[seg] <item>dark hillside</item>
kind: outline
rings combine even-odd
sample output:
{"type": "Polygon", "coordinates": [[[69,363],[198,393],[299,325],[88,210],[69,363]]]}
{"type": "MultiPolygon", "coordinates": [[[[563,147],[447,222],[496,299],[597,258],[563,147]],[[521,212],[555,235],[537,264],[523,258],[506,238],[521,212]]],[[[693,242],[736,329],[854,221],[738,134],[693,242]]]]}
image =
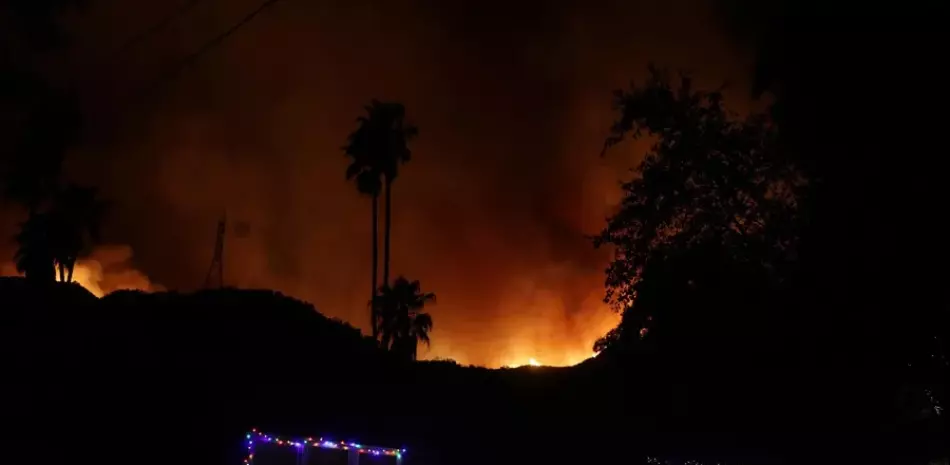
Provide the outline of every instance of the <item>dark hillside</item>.
{"type": "Polygon", "coordinates": [[[193,294],[118,292],[97,300],[77,286],[29,287],[20,279],[1,280],[3,305],[0,344],[6,398],[3,441],[4,463],[72,463],[93,458],[102,464],[240,463],[240,439],[251,426],[285,435],[323,435],[409,449],[407,464],[547,463],[592,463],[609,459],[633,464],[646,454],[691,457],[752,457],[756,463],[821,463],[811,454],[835,445],[846,454],[826,453],[825,462],[836,462],[869,437],[822,433],[822,424],[800,425],[769,417],[770,404],[740,405],[734,400],[750,392],[781,405],[794,387],[754,385],[714,376],[689,377],[675,369],[643,361],[619,363],[611,352],[572,368],[529,367],[497,370],[460,366],[451,362],[399,362],[380,350],[348,324],[325,317],[308,304],[270,291],[224,289],[193,294]]]}
{"type": "MultiPolygon", "coordinates": [[[[40,290],[27,288],[21,279],[4,280],[4,323],[0,337],[11,394],[19,400],[11,411],[11,451],[19,450],[26,461],[41,446],[24,438],[24,434],[40,442],[54,435],[65,447],[43,453],[67,461],[75,447],[109,437],[95,454],[105,463],[120,462],[134,455],[139,462],[153,463],[151,453],[144,457],[138,441],[159,439],[176,430],[168,454],[208,454],[204,459],[223,464],[221,453],[238,453],[238,446],[229,444],[253,426],[290,434],[325,434],[431,452],[468,450],[459,463],[473,463],[499,454],[497,447],[507,448],[507,439],[492,447],[472,448],[491,437],[538,441],[556,433],[571,441],[564,424],[579,432],[596,423],[588,420],[607,405],[603,397],[587,396],[572,388],[590,389],[593,376],[577,377],[570,369],[538,368],[495,370],[462,367],[450,362],[422,362],[408,364],[391,359],[349,325],[323,316],[310,305],[270,291],[228,289],[191,294],[118,292],[99,300],[73,285],[40,290]],[[552,418],[542,428],[530,427],[540,415],[552,418]]],[[[164,452],[154,457],[154,463],[168,463],[164,452]]]]}
{"type": "Polygon", "coordinates": [[[18,277],[6,277],[0,276],[0,295],[4,299],[0,303],[0,317],[4,323],[20,320],[51,318],[63,314],[75,314],[77,309],[89,310],[99,304],[99,300],[91,293],[77,284],[64,284],[56,283],[50,286],[38,285],[18,277]]]}

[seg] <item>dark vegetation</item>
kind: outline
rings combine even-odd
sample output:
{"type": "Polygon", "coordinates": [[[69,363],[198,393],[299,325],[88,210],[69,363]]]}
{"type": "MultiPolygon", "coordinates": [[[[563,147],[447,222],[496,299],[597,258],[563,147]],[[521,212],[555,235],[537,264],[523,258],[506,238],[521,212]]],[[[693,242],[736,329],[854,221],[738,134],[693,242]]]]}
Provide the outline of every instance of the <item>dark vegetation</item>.
{"type": "MultiPolygon", "coordinates": [[[[102,206],[93,189],[73,187],[58,169],[78,130],[73,99],[43,85],[28,63],[5,60],[4,117],[16,122],[4,151],[4,195],[21,206],[26,219],[19,237],[18,266],[27,277],[0,279],[0,359],[5,392],[3,450],[6,463],[65,463],[92,459],[102,463],[237,463],[241,434],[252,426],[287,434],[322,434],[408,448],[411,463],[581,463],[640,460],[646,456],[708,458],[729,463],[919,463],[946,455],[948,307],[942,288],[948,256],[937,218],[945,210],[941,167],[924,156],[940,147],[941,120],[926,113],[940,95],[925,99],[906,96],[912,82],[905,68],[881,69],[879,57],[890,39],[866,22],[841,36],[841,23],[811,14],[797,2],[756,9],[739,1],[725,11],[742,41],[752,37],[761,48],[759,87],[776,98],[768,113],[740,119],[727,111],[719,93],[695,89],[687,77],[653,69],[648,81],[616,94],[617,120],[606,148],[632,137],[654,137],[655,144],[634,178],[624,184],[624,202],[595,241],[616,251],[606,274],[607,298],[623,315],[621,325],[597,343],[602,355],[576,367],[490,370],[441,362],[415,362],[417,345],[428,341],[434,322],[422,309],[435,298],[416,281],[389,278],[390,197],[399,166],[410,159],[408,143],[417,133],[401,104],[372,101],[344,149],[351,162],[345,176],[372,200],[373,253],[372,292],[368,299],[373,337],[321,315],[309,305],[269,291],[223,289],[192,294],[119,292],[97,299],[69,281],[72,263],[95,238],[102,206]],[[383,280],[377,283],[379,200],[385,194],[383,280]]],[[[925,51],[939,28],[916,27],[901,43],[913,45],[902,52],[926,71],[935,65],[925,51]]],[[[17,6],[8,13],[47,22],[46,12],[69,5],[55,2],[37,10],[17,6]]],[[[26,34],[10,50],[55,46],[26,34]]]]}
{"type": "MultiPolygon", "coordinates": [[[[824,423],[839,416],[833,409],[803,428],[776,415],[791,398],[768,397],[789,393],[763,383],[740,387],[730,379],[707,373],[670,377],[674,371],[646,358],[627,371],[624,362],[607,354],[573,368],[527,368],[499,370],[459,366],[451,362],[410,362],[376,348],[374,342],[346,324],[323,317],[308,304],[268,291],[223,289],[187,294],[120,291],[98,300],[75,285],[61,284],[39,291],[21,278],[0,279],[5,304],[0,338],[4,362],[6,404],[4,446],[7,463],[59,463],[72,460],[79,449],[95,455],[98,463],[166,463],[171,458],[186,463],[232,463],[240,459],[240,437],[250,427],[303,435],[320,434],[408,448],[412,463],[518,463],[529,462],[584,463],[612,458],[630,460],[648,455],[699,458],[706,456],[732,463],[837,463],[876,458],[877,463],[889,463],[895,454],[927,456],[936,437],[912,429],[897,448],[894,435],[866,428],[843,432],[824,423]],[[763,404],[750,403],[739,398],[762,398],[763,404]]],[[[835,398],[826,403],[845,408],[850,399],[835,398]]]]}
{"type": "Polygon", "coordinates": [[[82,124],[78,99],[72,89],[57,87],[42,78],[41,65],[43,53],[62,44],[66,39],[57,26],[57,13],[81,7],[85,3],[79,0],[14,0],[0,11],[0,27],[3,31],[0,53],[0,164],[0,198],[5,203],[13,203],[23,207],[25,219],[16,238],[18,248],[15,258],[17,269],[31,280],[48,283],[58,280],[71,283],[75,262],[98,238],[98,225],[106,208],[95,188],[78,186],[63,177],[62,167],[67,151],[76,145],[80,137],[82,124]]]}
{"type": "Polygon", "coordinates": [[[418,135],[418,128],[406,122],[406,111],[404,105],[397,103],[385,103],[374,99],[365,107],[366,115],[357,118],[358,128],[350,134],[343,149],[350,162],[346,170],[346,179],[354,181],[359,194],[371,196],[372,230],[372,276],[370,302],[370,320],[373,338],[377,339],[385,322],[377,301],[379,291],[389,286],[390,257],[390,243],[392,219],[392,202],[393,184],[398,175],[399,166],[411,160],[411,151],[407,144],[418,135]],[[385,217],[384,240],[383,279],[381,286],[377,283],[378,263],[378,242],[379,199],[385,193],[385,217]]]}
{"type": "Polygon", "coordinates": [[[379,346],[407,360],[416,360],[418,343],[430,344],[429,333],[433,327],[433,318],[422,310],[427,303],[435,303],[435,293],[422,293],[419,281],[409,281],[403,277],[398,277],[392,285],[384,284],[379,290],[373,301],[372,306],[378,315],[379,341],[379,346]]]}
{"type": "MultiPolygon", "coordinates": [[[[293,434],[320,434],[382,444],[405,445],[416,463],[483,463],[509,447],[509,442],[543,444],[551,433],[571,442],[569,432],[582,433],[607,406],[594,392],[596,380],[579,374],[593,368],[496,370],[458,366],[451,362],[410,362],[378,349],[372,341],[344,323],[325,318],[307,304],[269,291],[223,289],[187,295],[120,291],[98,300],[75,285],[55,284],[53,288],[37,289],[19,277],[0,280],[5,301],[1,338],[5,363],[6,395],[18,401],[7,406],[4,423],[14,431],[4,437],[8,457],[56,462],[72,460],[76,450],[96,449],[97,461],[151,463],[184,462],[223,463],[240,460],[239,440],[251,426],[293,434]],[[53,435],[58,447],[41,449],[53,435]]],[[[563,454],[555,449],[539,450],[529,445],[513,452],[524,457],[563,454]]]]}

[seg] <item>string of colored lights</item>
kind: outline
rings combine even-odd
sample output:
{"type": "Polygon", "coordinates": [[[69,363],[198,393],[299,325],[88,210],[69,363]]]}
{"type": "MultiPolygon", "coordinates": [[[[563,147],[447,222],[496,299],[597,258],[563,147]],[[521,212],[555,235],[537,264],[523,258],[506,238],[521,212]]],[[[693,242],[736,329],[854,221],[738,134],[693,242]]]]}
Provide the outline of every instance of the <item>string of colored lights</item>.
{"type": "Polygon", "coordinates": [[[357,443],[341,441],[338,442],[323,438],[317,438],[309,437],[305,439],[284,439],[263,433],[255,429],[246,434],[247,453],[243,461],[244,465],[253,465],[255,442],[263,442],[304,450],[309,447],[313,447],[325,449],[354,450],[361,454],[393,456],[400,460],[406,449],[396,449],[362,445],[357,443]]]}
{"type": "MultiPolygon", "coordinates": [[[[652,457],[647,457],[646,461],[648,465],[706,465],[702,462],[694,459],[690,459],[683,461],[679,461],[663,460],[659,458],[650,456],[652,457]]],[[[716,462],[716,465],[722,465],[720,462],[716,462]]]]}

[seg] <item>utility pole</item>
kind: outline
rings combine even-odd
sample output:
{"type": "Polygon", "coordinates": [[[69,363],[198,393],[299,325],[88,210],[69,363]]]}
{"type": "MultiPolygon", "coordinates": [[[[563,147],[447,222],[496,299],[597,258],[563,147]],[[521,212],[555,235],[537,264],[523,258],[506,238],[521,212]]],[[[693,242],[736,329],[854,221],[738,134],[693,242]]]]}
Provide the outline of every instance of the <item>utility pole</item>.
{"type": "Polygon", "coordinates": [[[222,217],[217,226],[216,239],[214,253],[209,269],[206,276],[204,287],[209,288],[215,287],[220,289],[224,287],[224,243],[226,231],[227,219],[226,212],[222,217]]]}

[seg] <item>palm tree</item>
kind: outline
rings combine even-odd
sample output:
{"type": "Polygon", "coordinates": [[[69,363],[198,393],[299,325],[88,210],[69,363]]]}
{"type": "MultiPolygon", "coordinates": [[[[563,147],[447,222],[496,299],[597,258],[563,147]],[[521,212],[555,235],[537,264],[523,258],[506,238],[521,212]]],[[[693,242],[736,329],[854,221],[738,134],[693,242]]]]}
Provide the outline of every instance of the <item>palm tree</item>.
{"type": "MultiPolygon", "coordinates": [[[[366,114],[357,118],[358,128],[349,137],[343,149],[351,161],[346,171],[346,180],[354,180],[360,194],[371,196],[372,202],[372,262],[371,303],[376,296],[378,269],[378,236],[379,198],[383,188],[383,179],[385,179],[386,199],[386,220],[383,285],[388,283],[390,249],[391,215],[391,186],[398,173],[398,164],[408,161],[411,155],[405,143],[417,134],[417,128],[405,124],[404,120],[405,110],[403,105],[396,103],[383,103],[373,99],[365,108],[366,114]]],[[[376,311],[375,306],[371,305],[371,323],[374,341],[378,339],[380,318],[376,311]]]]}
{"type": "Polygon", "coordinates": [[[59,272],[59,281],[64,282],[71,282],[76,261],[79,255],[88,244],[99,240],[99,226],[105,210],[105,204],[98,197],[97,189],[70,185],[57,193],[50,211],[51,223],[51,240],[52,254],[59,272]]]}
{"type": "Polygon", "coordinates": [[[383,119],[387,131],[380,137],[385,137],[386,143],[386,151],[383,160],[383,174],[385,194],[385,217],[383,275],[383,283],[388,284],[390,261],[390,245],[392,221],[392,186],[398,174],[399,165],[409,162],[411,158],[411,152],[408,147],[407,143],[418,135],[418,128],[405,122],[405,108],[401,103],[386,104],[383,119]]]}
{"type": "Polygon", "coordinates": [[[417,352],[418,342],[421,341],[428,347],[430,344],[429,332],[433,329],[433,321],[430,314],[422,312],[415,312],[410,315],[410,323],[408,335],[400,340],[404,342],[400,346],[399,353],[405,354],[409,359],[415,361],[417,358],[417,352]]]}
{"type": "MultiPolygon", "coordinates": [[[[358,118],[359,127],[349,135],[344,151],[351,161],[346,171],[346,180],[354,180],[359,194],[371,197],[372,262],[371,301],[376,295],[378,276],[378,225],[379,197],[382,191],[381,176],[379,168],[380,163],[374,157],[374,153],[370,149],[370,119],[364,116],[358,118]]],[[[378,319],[375,307],[370,305],[370,321],[374,341],[378,339],[378,319]]],[[[372,114],[372,108],[367,106],[367,112],[372,114]]]]}
{"type": "Polygon", "coordinates": [[[20,225],[20,231],[15,237],[18,247],[14,257],[17,271],[23,273],[29,281],[39,283],[51,283],[55,281],[55,273],[50,234],[52,229],[48,215],[41,213],[32,213],[25,222],[20,225]]]}
{"type": "Polygon", "coordinates": [[[381,346],[385,349],[390,350],[410,360],[416,360],[418,342],[420,341],[428,345],[430,341],[429,334],[433,327],[433,321],[430,315],[422,311],[426,304],[435,302],[436,296],[432,293],[422,293],[419,281],[410,281],[400,276],[394,281],[393,285],[383,284],[374,299],[373,304],[380,318],[381,346]]]}
{"type": "Polygon", "coordinates": [[[53,91],[40,83],[27,80],[21,84],[29,84],[24,88],[18,85],[20,97],[26,96],[31,103],[13,143],[14,150],[0,169],[0,196],[20,204],[27,210],[28,216],[16,238],[19,246],[15,256],[18,270],[37,281],[56,281],[54,247],[57,240],[55,222],[50,210],[60,182],[62,164],[68,148],[74,143],[80,128],[79,102],[74,94],[53,91]]]}

